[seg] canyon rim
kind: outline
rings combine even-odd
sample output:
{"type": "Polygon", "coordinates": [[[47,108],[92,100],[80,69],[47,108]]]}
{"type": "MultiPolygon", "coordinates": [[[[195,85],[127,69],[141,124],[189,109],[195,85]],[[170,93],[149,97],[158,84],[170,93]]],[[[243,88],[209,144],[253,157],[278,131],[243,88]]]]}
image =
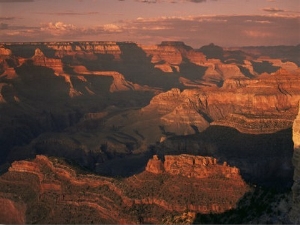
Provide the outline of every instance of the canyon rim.
{"type": "Polygon", "coordinates": [[[99,42],[57,42],[1,43],[0,52],[1,174],[0,179],[2,208],[0,218],[3,223],[287,223],[298,222],[298,146],[297,142],[300,92],[299,45],[287,46],[224,48],[211,44],[195,49],[182,42],[165,41],[157,45],[144,45],[131,42],[99,42]]]}

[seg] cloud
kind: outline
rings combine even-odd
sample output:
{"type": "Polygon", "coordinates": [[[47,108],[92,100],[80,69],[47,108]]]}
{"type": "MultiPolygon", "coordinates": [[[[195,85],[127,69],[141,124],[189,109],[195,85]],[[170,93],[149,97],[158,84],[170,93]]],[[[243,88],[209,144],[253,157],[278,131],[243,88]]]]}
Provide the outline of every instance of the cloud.
{"type": "Polygon", "coordinates": [[[23,3],[30,2],[34,2],[34,0],[0,0],[0,3],[23,3]]]}
{"type": "Polygon", "coordinates": [[[199,3],[206,2],[206,0],[189,0],[189,2],[199,3]]]}
{"type": "MultiPolygon", "coordinates": [[[[5,29],[1,30],[0,36],[0,40],[5,41],[68,41],[72,40],[91,41],[97,40],[118,41],[134,41],[143,44],[156,44],[166,40],[173,41],[182,41],[196,48],[209,43],[214,43],[223,46],[276,45],[295,45],[299,44],[299,33],[297,28],[300,24],[300,16],[270,14],[258,16],[244,15],[206,16],[182,16],[143,18],[141,17],[131,20],[124,20],[114,23],[88,27],[81,27],[60,21],[56,22],[51,22],[43,24],[39,27],[13,26],[9,26],[5,29]]],[[[6,24],[1,27],[5,28],[6,24]]]]}
{"type": "Polygon", "coordinates": [[[245,34],[247,36],[254,38],[262,38],[271,37],[273,36],[272,33],[268,32],[264,32],[260,30],[247,30],[243,31],[245,34]]]}
{"type": "Polygon", "coordinates": [[[156,3],[161,1],[159,0],[136,0],[137,2],[148,3],[156,3]]]}
{"type": "Polygon", "coordinates": [[[57,22],[55,23],[51,22],[47,24],[46,24],[41,27],[41,31],[49,33],[52,35],[57,36],[68,34],[72,34],[75,30],[76,32],[76,27],[74,25],[70,24],[66,24],[62,22],[57,22]]]}
{"type": "Polygon", "coordinates": [[[276,8],[268,7],[270,8],[263,8],[262,10],[267,12],[274,13],[283,12],[287,12],[285,10],[276,8]]]}
{"type": "Polygon", "coordinates": [[[123,21],[121,27],[128,32],[130,40],[134,39],[135,41],[143,43],[147,42],[149,44],[155,40],[158,42],[165,40],[181,40],[193,46],[201,45],[213,42],[223,46],[263,45],[278,45],[283,44],[290,45],[299,44],[299,37],[298,30],[294,28],[299,26],[299,16],[292,16],[276,15],[272,14],[272,15],[259,16],[255,15],[221,16],[200,16],[178,17],[142,18],[138,18],[135,20],[127,21],[123,21]]]}
{"type": "Polygon", "coordinates": [[[75,12],[69,11],[67,12],[61,12],[51,13],[39,12],[35,14],[39,14],[48,15],[61,16],[78,16],[93,15],[98,14],[100,13],[95,11],[85,12],[75,12]]]}
{"type": "Polygon", "coordinates": [[[117,33],[122,32],[122,28],[114,24],[106,24],[102,26],[97,27],[99,28],[98,29],[100,32],[101,30],[107,32],[113,33],[117,33]]]}
{"type": "Polygon", "coordinates": [[[45,34],[49,35],[48,36],[65,39],[73,39],[71,38],[78,39],[83,38],[86,36],[94,36],[106,34],[119,33],[123,31],[123,29],[119,26],[115,24],[107,24],[95,27],[76,27],[75,25],[71,24],[65,24],[65,23],[58,21],[60,22],[51,22],[46,24],[42,24],[42,25],[40,29],[41,33],[42,36],[46,36],[45,34]]]}
{"type": "Polygon", "coordinates": [[[264,24],[268,24],[273,23],[269,20],[255,20],[257,21],[253,20],[247,20],[244,22],[251,23],[257,23],[264,24]]]}
{"type": "MultiPolygon", "coordinates": [[[[161,2],[173,3],[186,2],[199,3],[206,2],[206,0],[135,0],[135,1],[143,3],[163,3],[161,2]]],[[[125,1],[123,0],[118,0],[121,1],[125,1]]]]}

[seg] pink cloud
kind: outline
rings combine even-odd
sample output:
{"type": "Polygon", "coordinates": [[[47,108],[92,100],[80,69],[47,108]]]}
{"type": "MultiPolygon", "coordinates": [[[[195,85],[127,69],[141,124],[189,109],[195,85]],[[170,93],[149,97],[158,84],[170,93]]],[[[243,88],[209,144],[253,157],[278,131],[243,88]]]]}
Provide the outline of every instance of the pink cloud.
{"type": "Polygon", "coordinates": [[[41,31],[50,33],[52,35],[56,36],[70,34],[73,32],[76,32],[76,28],[77,29],[74,25],[70,24],[65,24],[62,22],[57,22],[55,23],[51,22],[47,24],[46,24],[41,27],[41,31]]]}
{"type": "Polygon", "coordinates": [[[141,18],[96,26],[86,27],[77,27],[72,24],[61,22],[50,22],[46,24],[42,24],[41,27],[11,26],[1,30],[0,37],[1,41],[51,41],[80,40],[84,41],[95,40],[120,41],[134,41],[143,44],[156,44],[166,40],[174,40],[183,41],[194,47],[199,47],[205,44],[214,43],[222,46],[267,45],[294,45],[299,44],[299,33],[297,27],[299,27],[300,16],[292,15],[279,15],[273,14],[271,15],[258,16],[244,15],[222,16],[207,16],[167,17],[141,18]]]}
{"type": "Polygon", "coordinates": [[[262,38],[274,36],[272,34],[268,32],[264,32],[255,30],[245,30],[244,32],[247,36],[257,38],[262,38]]]}

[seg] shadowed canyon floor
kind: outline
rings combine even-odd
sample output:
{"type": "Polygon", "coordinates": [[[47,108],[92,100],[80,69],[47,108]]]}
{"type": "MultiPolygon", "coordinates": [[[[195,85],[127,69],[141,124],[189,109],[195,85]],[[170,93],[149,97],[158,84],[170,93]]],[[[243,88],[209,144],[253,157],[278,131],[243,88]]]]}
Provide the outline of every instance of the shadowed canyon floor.
{"type": "MultiPolygon", "coordinates": [[[[0,154],[1,184],[6,191],[2,191],[1,204],[9,206],[4,209],[12,212],[7,219],[17,223],[50,222],[56,223],[77,222],[119,223],[150,222],[161,222],[170,223],[182,219],[216,223],[237,221],[241,223],[248,222],[233,215],[241,214],[248,208],[255,211],[253,207],[261,196],[273,191],[266,201],[271,203],[249,218],[252,222],[287,222],[288,207],[281,206],[290,203],[290,195],[286,192],[293,184],[293,157],[292,124],[297,115],[300,96],[299,46],[222,48],[213,44],[194,49],[181,42],[163,42],[159,45],[145,46],[129,42],[54,42],[50,43],[0,43],[0,154]],[[227,163],[239,170],[238,177],[206,177],[191,171],[184,175],[180,173],[182,154],[188,154],[192,157],[213,157],[222,165],[227,163]],[[88,175],[84,178],[71,172],[70,177],[59,177],[55,168],[64,165],[59,159],[51,159],[41,156],[35,159],[36,154],[64,158],[81,166],[91,172],[106,176],[88,175]],[[171,159],[166,156],[172,154],[179,166],[171,172],[162,165],[171,159]],[[234,185],[239,192],[231,192],[222,200],[221,188],[234,185]],[[203,191],[194,196],[189,188],[198,186],[199,179],[207,180],[198,187],[203,191]],[[158,155],[157,168],[149,172],[149,162],[155,160],[152,155],[158,155]],[[79,179],[96,179],[99,186],[91,187],[79,179]],[[72,221],[66,221],[70,215],[79,215],[72,221]],[[13,161],[34,158],[32,162],[22,161],[18,163],[13,161]],[[210,213],[221,213],[217,218],[206,214],[210,213]],[[24,194],[21,185],[28,187],[33,184],[24,194]],[[276,209],[282,214],[274,220],[276,209]],[[21,168],[29,164],[29,173],[21,168]],[[20,179],[20,185],[12,181],[16,179],[20,179]],[[39,209],[42,216],[35,218],[39,209]],[[119,219],[114,221],[111,212],[119,219]],[[213,187],[217,189],[212,192],[207,191],[213,187]],[[234,212],[236,203],[240,206],[234,212]],[[188,207],[191,213],[184,213],[188,207]],[[192,179],[194,184],[187,183],[192,179]],[[263,189],[254,188],[250,184],[263,189]],[[219,203],[213,207],[213,202],[219,203]]],[[[74,171],[66,165],[63,169],[74,171]]]]}

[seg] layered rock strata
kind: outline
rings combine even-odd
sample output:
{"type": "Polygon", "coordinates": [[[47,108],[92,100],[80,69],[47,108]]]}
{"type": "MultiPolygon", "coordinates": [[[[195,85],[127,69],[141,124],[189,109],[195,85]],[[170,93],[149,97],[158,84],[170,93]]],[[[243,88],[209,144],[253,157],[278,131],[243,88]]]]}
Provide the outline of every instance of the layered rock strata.
{"type": "MultiPolygon", "coordinates": [[[[216,176],[198,178],[164,174],[154,174],[146,171],[125,179],[108,178],[89,174],[69,166],[60,159],[51,159],[40,155],[31,161],[15,161],[7,172],[0,177],[0,201],[10,207],[6,214],[0,213],[0,221],[8,223],[125,223],[159,223],[174,212],[178,214],[185,212],[219,213],[235,207],[238,200],[250,189],[239,176],[231,177],[224,179],[214,172],[216,176]]],[[[209,159],[184,155],[178,158],[169,156],[166,162],[173,162],[178,160],[178,167],[189,166],[190,160],[198,160],[206,164],[207,170],[212,170],[216,166],[213,159],[209,159]]]]}
{"type": "Polygon", "coordinates": [[[186,125],[197,127],[199,132],[205,129],[210,125],[220,125],[232,127],[239,130],[240,132],[257,134],[262,133],[271,133],[291,127],[295,116],[297,112],[298,99],[300,98],[300,90],[298,85],[300,78],[297,73],[291,73],[285,70],[280,70],[271,75],[262,75],[258,78],[254,79],[227,79],[221,88],[188,89],[181,91],[178,89],[173,89],[165,93],[159,94],[152,99],[149,105],[141,110],[142,112],[149,111],[153,111],[158,112],[162,115],[161,120],[167,131],[179,134],[186,134],[181,132],[193,133],[196,131],[191,128],[180,131],[180,127],[182,128],[186,125]]]}

